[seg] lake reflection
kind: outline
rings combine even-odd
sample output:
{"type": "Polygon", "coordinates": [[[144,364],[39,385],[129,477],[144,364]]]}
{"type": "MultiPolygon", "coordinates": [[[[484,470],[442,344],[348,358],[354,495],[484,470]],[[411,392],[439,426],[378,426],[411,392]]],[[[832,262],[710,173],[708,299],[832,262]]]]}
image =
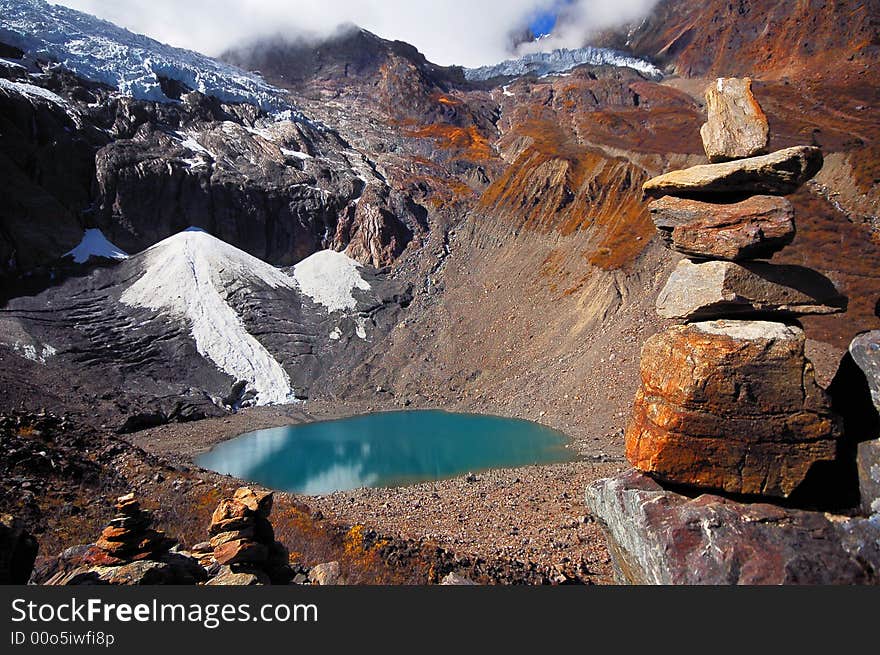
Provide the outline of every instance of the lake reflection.
{"type": "Polygon", "coordinates": [[[571,460],[564,435],[536,423],[490,416],[459,414],[431,410],[371,414],[346,419],[281,427],[246,434],[224,443],[196,459],[199,466],[277,489],[305,494],[320,494],[363,487],[385,487],[446,478],[471,471],[571,460]]]}

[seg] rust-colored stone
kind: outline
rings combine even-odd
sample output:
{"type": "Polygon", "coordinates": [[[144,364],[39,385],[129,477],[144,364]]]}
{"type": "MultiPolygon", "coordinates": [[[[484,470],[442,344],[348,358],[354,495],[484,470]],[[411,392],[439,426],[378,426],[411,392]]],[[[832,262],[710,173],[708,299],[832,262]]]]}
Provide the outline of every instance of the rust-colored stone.
{"type": "Polygon", "coordinates": [[[626,436],[626,453],[630,462],[637,468],[667,482],[735,493],[787,497],[797,488],[815,462],[834,459],[839,428],[838,419],[832,414],[828,397],[814,381],[812,365],[804,356],[805,337],[802,329],[772,322],[719,320],[674,327],[649,339],[642,350],[641,383],[626,436]]]}
{"type": "Polygon", "coordinates": [[[268,557],[268,548],[264,545],[248,539],[240,539],[223,543],[214,549],[214,557],[217,562],[222,565],[228,565],[240,563],[262,563],[266,561],[268,557]]]}
{"type": "Polygon", "coordinates": [[[234,492],[233,499],[244,505],[253,512],[267,519],[271,513],[274,497],[272,491],[262,491],[256,490],[250,487],[241,487],[234,492]]]}
{"type": "Polygon", "coordinates": [[[731,203],[711,203],[667,196],[650,203],[649,208],[655,225],[669,248],[690,256],[734,261],[769,257],[793,241],[795,234],[794,213],[790,201],[777,196],[753,196],[743,201],[731,203]]]}

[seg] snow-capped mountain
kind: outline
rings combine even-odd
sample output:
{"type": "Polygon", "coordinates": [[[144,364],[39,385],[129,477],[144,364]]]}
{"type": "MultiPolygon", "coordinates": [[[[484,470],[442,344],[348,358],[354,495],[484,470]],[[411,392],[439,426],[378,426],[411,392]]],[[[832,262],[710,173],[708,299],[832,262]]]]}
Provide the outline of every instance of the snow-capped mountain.
{"type": "Polygon", "coordinates": [[[482,81],[505,77],[516,77],[526,75],[541,76],[556,73],[563,73],[583,64],[596,65],[606,65],[631,68],[651,78],[661,78],[663,72],[647,61],[609,49],[590,47],[575,49],[557,49],[550,52],[531,53],[517,59],[512,59],[493,65],[476,68],[466,68],[464,72],[466,79],[473,81],[482,81]]]}
{"type": "Polygon", "coordinates": [[[84,13],[40,0],[0,0],[0,41],[25,51],[30,57],[56,61],[68,70],[84,78],[116,87],[121,94],[143,100],[166,102],[171,100],[162,89],[161,78],[173,80],[189,88],[215,97],[224,102],[247,102],[267,111],[291,109],[291,105],[284,92],[268,84],[258,76],[191,51],[169,46],[84,13]]]}

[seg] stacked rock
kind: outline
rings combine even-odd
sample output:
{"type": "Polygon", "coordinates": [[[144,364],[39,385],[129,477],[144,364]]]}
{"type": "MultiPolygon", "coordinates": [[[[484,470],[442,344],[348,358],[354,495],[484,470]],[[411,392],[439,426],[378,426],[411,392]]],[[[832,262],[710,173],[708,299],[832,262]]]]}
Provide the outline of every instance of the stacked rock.
{"type": "Polygon", "coordinates": [[[749,79],[720,79],[707,90],[708,121],[700,131],[711,163],[665,174],[644,183],[645,195],[657,198],[649,205],[654,222],[669,249],[685,254],[657,299],[657,311],[662,317],[686,322],[648,339],[641,355],[641,383],[626,436],[626,454],[633,466],[664,482],[732,493],[788,497],[803,482],[816,462],[835,459],[840,428],[827,395],[815,382],[811,363],[805,358],[805,332],[791,320],[800,315],[833,313],[845,310],[846,301],[827,278],[809,269],[754,260],[768,258],[792,242],[795,235],[794,210],[784,195],[792,193],[821,169],[823,159],[819,149],[800,145],[766,155],[768,129],[766,117],[753,96],[749,79]]]}
{"type": "Polygon", "coordinates": [[[86,554],[83,559],[85,563],[97,566],[118,566],[132,562],[144,560],[158,560],[168,552],[175,542],[165,536],[163,532],[151,528],[152,517],[149,511],[142,510],[133,493],[118,497],[115,506],[117,513],[104,529],[96,543],[86,554]]]}
{"type": "Polygon", "coordinates": [[[242,487],[235,491],[233,498],[222,500],[213,514],[209,532],[214,561],[219,565],[218,574],[207,584],[220,585],[282,584],[289,582],[291,576],[287,549],[279,542],[275,541],[273,528],[269,519],[273,503],[273,493],[258,491],[248,487],[242,487]]]}

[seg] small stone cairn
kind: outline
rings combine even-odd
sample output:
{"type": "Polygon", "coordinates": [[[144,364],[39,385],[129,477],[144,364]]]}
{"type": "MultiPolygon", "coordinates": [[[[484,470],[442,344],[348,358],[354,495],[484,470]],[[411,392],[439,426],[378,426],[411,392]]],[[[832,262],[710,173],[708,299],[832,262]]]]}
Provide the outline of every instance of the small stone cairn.
{"type": "MultiPolygon", "coordinates": [[[[209,547],[215,576],[206,584],[213,585],[287,584],[292,576],[288,558],[288,552],[284,545],[275,540],[273,527],[269,519],[273,503],[273,492],[259,491],[249,487],[240,487],[231,498],[223,499],[213,514],[209,532],[210,536],[209,547]]],[[[204,564],[207,553],[203,553],[201,559],[204,564]]],[[[204,546],[199,550],[206,550],[204,546]]]]}
{"type": "Polygon", "coordinates": [[[84,556],[84,562],[94,566],[118,566],[142,560],[160,560],[176,542],[166,537],[164,533],[151,528],[152,518],[150,512],[142,509],[134,494],[131,493],[118,498],[115,504],[116,514],[102,532],[96,543],[84,556]]]}
{"type": "Polygon", "coordinates": [[[685,255],[656,300],[659,316],[684,322],[648,339],[641,354],[641,384],[626,435],[626,454],[632,465],[662,482],[737,494],[789,497],[805,480],[816,462],[834,460],[840,428],[825,392],[815,383],[812,365],[804,356],[805,334],[794,319],[804,314],[825,314],[843,311],[847,303],[827,278],[809,269],[766,262],[795,238],[793,205],[783,197],[794,192],[822,168],[821,150],[803,145],[767,154],[768,121],[752,93],[750,79],[719,79],[706,91],[708,120],[700,132],[711,163],[665,174],[645,182],[644,194],[655,198],[648,209],[668,248],[685,255]]]}

